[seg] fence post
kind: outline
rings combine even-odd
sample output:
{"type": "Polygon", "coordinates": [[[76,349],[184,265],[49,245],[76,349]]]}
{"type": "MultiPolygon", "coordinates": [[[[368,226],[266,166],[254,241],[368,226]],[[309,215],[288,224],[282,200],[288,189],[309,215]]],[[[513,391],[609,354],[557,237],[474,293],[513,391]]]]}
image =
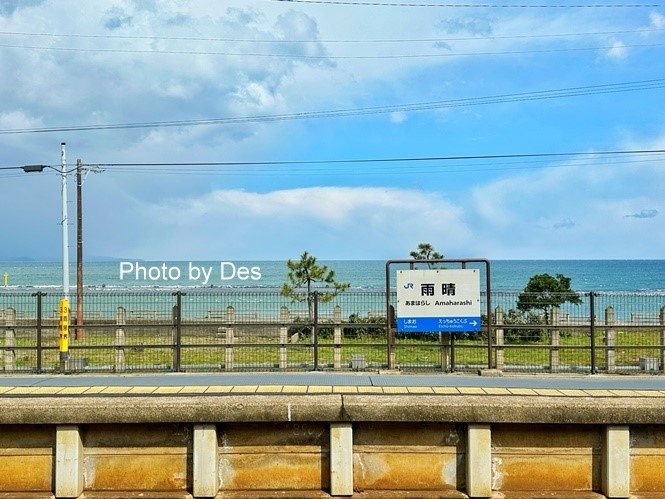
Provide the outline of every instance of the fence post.
{"type": "Polygon", "coordinates": [[[173,293],[176,297],[176,304],[173,309],[173,314],[175,329],[174,347],[173,370],[178,373],[181,369],[181,365],[182,327],[181,328],[182,320],[182,299],[183,293],[179,291],[173,293]]]}
{"type": "Polygon", "coordinates": [[[36,340],[37,344],[36,349],[37,356],[36,363],[36,372],[41,374],[42,370],[43,353],[42,336],[43,319],[42,314],[43,314],[42,307],[42,298],[46,294],[40,291],[32,295],[36,297],[36,310],[37,314],[36,333],[36,340]]]}
{"type": "Polygon", "coordinates": [[[441,368],[443,372],[447,372],[451,370],[451,337],[453,333],[447,333],[439,332],[440,348],[441,368]]]}
{"type": "MultiPolygon", "coordinates": [[[[504,328],[496,328],[495,331],[495,340],[496,370],[503,370],[505,366],[504,337],[504,328]]],[[[504,319],[504,311],[500,306],[495,309],[494,321],[496,326],[502,326],[504,319]]]]}
{"type": "Polygon", "coordinates": [[[342,315],[342,309],[338,304],[334,309],[333,314],[333,318],[335,323],[334,330],[333,345],[334,361],[334,369],[337,370],[341,369],[341,359],[342,329],[341,325],[342,315]]]}
{"type": "Polygon", "coordinates": [[[396,323],[394,305],[389,305],[387,315],[388,315],[386,327],[387,335],[387,369],[391,370],[395,369],[396,363],[395,343],[396,323]]]}
{"type": "Polygon", "coordinates": [[[234,329],[231,325],[235,323],[235,308],[229,305],[226,310],[226,320],[227,324],[226,333],[225,365],[225,371],[234,371],[234,329]]]}
{"type": "Polygon", "coordinates": [[[287,346],[288,338],[288,327],[287,325],[290,321],[290,312],[288,307],[282,306],[280,309],[280,319],[281,325],[279,331],[279,341],[280,345],[279,350],[279,368],[283,370],[288,368],[287,346]]]}
{"type": "Polygon", "coordinates": [[[126,368],[125,351],[125,333],[123,327],[126,323],[126,309],[118,306],[116,314],[116,326],[117,324],[115,343],[115,372],[124,372],[126,368]]]}
{"type": "Polygon", "coordinates": [[[16,326],[16,310],[10,307],[5,310],[5,325],[6,327],[5,332],[4,371],[13,371],[15,368],[15,331],[14,327],[16,326]]]}
{"type": "Polygon", "coordinates": [[[449,334],[450,352],[450,372],[455,372],[456,368],[455,346],[455,336],[454,332],[449,334]]]}
{"type": "MultiPolygon", "coordinates": [[[[554,373],[560,371],[560,353],[559,349],[560,343],[560,333],[559,329],[550,329],[550,371],[554,373]]],[[[555,326],[559,326],[560,322],[560,311],[557,306],[551,309],[549,324],[555,326]]]]}
{"type": "Polygon", "coordinates": [[[313,306],[314,308],[313,313],[312,340],[313,345],[314,367],[314,371],[318,370],[319,366],[318,334],[318,292],[314,290],[313,295],[313,306]]]}
{"type": "Polygon", "coordinates": [[[607,372],[612,373],[616,371],[616,354],[615,350],[616,342],[616,331],[610,326],[614,326],[615,322],[615,311],[612,306],[608,306],[605,310],[605,325],[608,326],[605,330],[605,359],[607,372]]]}
{"type": "Polygon", "coordinates": [[[660,353],[661,353],[660,358],[660,367],[661,371],[665,371],[665,306],[662,306],[660,310],[659,317],[659,323],[662,328],[660,332],[660,344],[661,348],[660,353]]]}
{"type": "Polygon", "coordinates": [[[590,339],[591,361],[591,374],[596,374],[595,341],[595,294],[593,291],[589,293],[590,319],[590,339]]]}

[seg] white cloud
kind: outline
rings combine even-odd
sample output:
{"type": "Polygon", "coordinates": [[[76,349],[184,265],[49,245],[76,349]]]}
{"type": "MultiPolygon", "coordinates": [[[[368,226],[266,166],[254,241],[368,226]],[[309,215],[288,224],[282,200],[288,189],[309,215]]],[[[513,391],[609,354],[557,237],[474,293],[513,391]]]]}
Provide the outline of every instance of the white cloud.
{"type": "Polygon", "coordinates": [[[665,28],[665,15],[662,14],[654,11],[650,13],[650,23],[651,27],[658,29],[662,29],[665,28]]]}
{"type": "Polygon", "coordinates": [[[628,53],[628,49],[622,41],[618,40],[613,42],[611,47],[605,50],[604,54],[605,58],[617,60],[622,60],[626,59],[628,53]]]}
{"type": "Polygon", "coordinates": [[[201,88],[198,83],[179,78],[174,78],[168,81],[163,81],[157,82],[154,88],[158,94],[168,99],[172,98],[186,100],[190,99],[200,92],[201,88]]]}
{"type": "Polygon", "coordinates": [[[40,118],[30,116],[23,111],[19,110],[1,113],[0,114],[0,129],[10,129],[31,128],[41,126],[42,122],[40,118]]]}
{"type": "MultiPolygon", "coordinates": [[[[116,123],[279,114],[433,101],[626,81],[623,65],[609,63],[601,72],[589,62],[589,51],[561,52],[547,50],[607,45],[601,39],[534,35],[627,30],[646,23],[646,15],[630,13],[625,19],[594,9],[443,9],[355,8],[325,6],[243,1],[231,9],[226,2],[178,2],[171,0],[28,1],[0,3],[0,29],[10,32],[129,35],[146,39],[7,36],[6,44],[81,48],[91,52],[55,52],[4,47],[1,52],[0,125],[3,129],[66,124],[116,123]],[[456,52],[539,51],[543,52],[489,57],[358,59],[332,59],[327,57],[456,52]],[[256,53],[280,51],[286,58],[101,52],[97,49],[256,53]],[[335,43],[328,40],[469,38],[480,39],[417,43],[335,43]],[[323,58],[306,60],[290,57],[300,53],[323,58]],[[167,38],[205,37],[207,42],[167,38]]],[[[109,171],[86,184],[91,254],[176,258],[215,257],[228,251],[230,257],[292,257],[310,241],[323,256],[376,258],[406,254],[418,241],[431,241],[447,255],[479,255],[534,258],[599,255],[598,251],[637,252],[629,237],[645,242],[641,257],[664,246],[654,227],[663,217],[632,216],[665,211],[657,185],[663,185],[662,173],[653,168],[583,168],[573,166],[495,180],[497,172],[460,177],[446,172],[405,175],[360,177],[354,173],[324,176],[220,174],[215,176],[116,174],[109,171]],[[335,186],[310,187],[323,178],[335,186]],[[426,186],[428,192],[392,186],[426,186]],[[448,202],[447,191],[462,201],[448,202]]],[[[435,111],[288,122],[57,134],[8,135],[1,138],[2,164],[57,163],[60,139],[68,141],[70,157],[92,162],[239,161],[401,156],[531,151],[599,144],[618,129],[632,128],[637,137],[658,123],[657,113],[649,121],[628,105],[628,93],[610,97],[590,96],[575,100],[505,103],[498,106],[435,111]],[[609,102],[622,104],[612,116],[598,112],[609,102]]],[[[41,229],[42,215],[22,217],[32,179],[19,182],[5,177],[8,195],[0,201],[0,212],[11,212],[2,253],[59,252],[57,225],[50,240],[41,229]]],[[[606,56],[616,60],[635,57],[635,80],[648,78],[649,65],[637,58],[651,50],[629,52],[620,41],[606,56]]],[[[52,186],[39,191],[40,205],[59,207],[57,177],[51,176],[52,186]]],[[[662,25],[662,14],[653,12],[650,21],[653,26],[662,25]]],[[[636,103],[653,95],[633,93],[636,103]]]]}
{"type": "MultiPolygon", "coordinates": [[[[448,64],[448,59],[326,60],[327,55],[385,54],[435,51],[431,44],[402,46],[394,44],[363,45],[327,43],[325,39],[386,38],[386,26],[392,27],[388,37],[440,37],[442,28],[449,32],[503,35],[529,35],[555,31],[594,30],[596,21],[567,13],[546,18],[526,11],[518,15],[489,17],[482,13],[470,18],[467,9],[446,9],[418,10],[426,15],[403,16],[398,9],[357,9],[352,20],[340,10],[313,5],[303,9],[268,3],[259,7],[229,7],[223,2],[192,6],[172,1],[139,2],[114,0],[83,3],[64,0],[57,6],[47,2],[34,8],[15,10],[2,26],[4,30],[20,32],[62,32],[60,15],[66,12],[68,29],[82,33],[109,32],[103,26],[108,23],[113,35],[185,37],[219,37],[237,40],[223,43],[214,41],[20,37],[13,41],[19,43],[88,49],[190,50],[243,53],[275,52],[323,57],[315,60],[204,55],[29,51],[24,49],[3,49],[3,71],[11,77],[0,80],[0,102],[11,102],[50,123],[91,123],[91,116],[103,116],[108,123],[297,112],[320,109],[349,108],[365,105],[372,86],[395,82],[413,69],[434,68],[448,64]],[[291,40],[299,43],[252,43],[252,39],[285,41],[291,40]]],[[[453,43],[455,51],[509,50],[526,48],[524,39],[496,39],[453,43]]],[[[417,100],[448,97],[448,77],[427,79],[437,83],[422,92],[413,90],[417,100]]],[[[140,131],[117,138],[114,144],[105,137],[99,146],[113,152],[127,149],[129,141],[139,144],[146,134],[140,131]]],[[[239,133],[219,126],[216,133],[241,142],[265,125],[251,124],[239,133]]],[[[388,118],[394,123],[403,123],[408,114],[398,112],[388,118]]],[[[412,95],[406,94],[391,100],[406,103],[412,95]]]]}
{"type": "MultiPolygon", "coordinates": [[[[2,29],[19,32],[76,32],[75,26],[85,26],[82,34],[111,32],[111,36],[128,35],[147,39],[14,37],[11,44],[79,49],[81,53],[3,47],[2,62],[4,78],[0,79],[0,100],[33,115],[43,116],[45,124],[90,124],[92,115],[103,116],[107,123],[235,116],[277,113],[300,108],[297,101],[287,101],[283,93],[300,68],[311,68],[320,74],[333,67],[326,58],[326,48],[319,40],[317,20],[307,14],[290,10],[271,18],[251,8],[225,8],[221,2],[209,16],[192,7],[186,16],[175,2],[154,2],[154,8],[146,8],[145,2],[107,1],[81,4],[77,2],[59,9],[46,4],[40,6],[41,16],[32,15],[36,8],[6,11],[12,16],[3,20],[2,29]],[[244,53],[283,52],[286,57],[276,58],[175,54],[136,54],[132,50],[190,51],[244,53]],[[213,37],[220,34],[236,42],[171,40],[167,37],[213,37]],[[301,43],[268,45],[251,43],[253,39],[286,39],[309,40],[301,43]],[[305,60],[289,57],[301,53],[318,56],[322,59],[305,60]],[[67,31],[58,22],[58,12],[67,12],[67,31]],[[108,50],[128,50],[128,53],[104,52],[108,50]],[[153,36],[167,36],[163,39],[149,39],[153,36]]],[[[132,142],[140,142],[146,134],[140,131],[120,137],[116,134],[116,145],[104,140],[104,146],[111,150],[126,149],[128,136],[132,142]]],[[[241,139],[259,129],[261,125],[253,124],[245,129],[241,139]]],[[[312,85],[306,92],[315,94],[319,90],[312,85]]],[[[219,126],[216,134],[225,134],[227,129],[219,126]]],[[[235,138],[235,131],[231,130],[228,137],[235,138]]]]}
{"type": "Polygon", "coordinates": [[[394,124],[400,124],[405,122],[408,118],[408,114],[404,112],[400,111],[396,112],[394,112],[390,114],[390,122],[394,124]]]}
{"type": "Polygon", "coordinates": [[[232,94],[234,98],[246,108],[252,108],[256,110],[274,109],[277,105],[278,102],[284,103],[267,85],[255,82],[250,82],[242,87],[240,87],[232,94]]]}
{"type": "Polygon", "coordinates": [[[279,190],[263,193],[238,190],[219,190],[200,196],[146,206],[142,215],[162,236],[157,244],[146,246],[141,243],[135,245],[132,253],[138,256],[166,258],[211,258],[222,253],[237,258],[286,258],[293,246],[307,247],[318,256],[330,258],[366,258],[401,254],[418,241],[436,239],[445,234],[447,253],[463,254],[472,234],[464,221],[462,210],[437,194],[408,189],[361,187],[316,187],[309,188],[279,190]]]}
{"type": "MultiPolygon", "coordinates": [[[[662,222],[657,215],[665,211],[665,199],[662,188],[665,183],[665,161],[627,163],[625,158],[617,163],[591,162],[579,159],[533,172],[510,175],[475,188],[467,213],[475,212],[476,216],[468,216],[474,232],[483,235],[489,251],[499,258],[533,258],[535,254],[542,258],[657,258],[661,247],[665,247],[665,234],[658,228],[662,222]],[[641,241],[636,247],[631,241],[641,241]]],[[[653,144],[635,144],[635,149],[651,149],[653,144]]],[[[663,137],[655,142],[662,142],[663,137]]]]}

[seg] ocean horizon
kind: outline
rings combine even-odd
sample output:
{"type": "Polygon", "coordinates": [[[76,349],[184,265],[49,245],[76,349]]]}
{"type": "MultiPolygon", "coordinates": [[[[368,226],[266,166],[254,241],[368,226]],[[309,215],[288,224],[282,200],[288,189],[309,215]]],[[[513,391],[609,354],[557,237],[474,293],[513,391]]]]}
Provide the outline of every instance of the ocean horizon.
{"type": "MultiPolygon", "coordinates": [[[[286,260],[163,261],[133,260],[117,260],[91,261],[84,263],[84,287],[88,290],[227,288],[278,288],[286,281],[287,271],[286,260]]],[[[532,275],[546,273],[553,275],[562,274],[571,278],[573,289],[577,291],[601,291],[605,292],[636,291],[665,292],[665,260],[490,260],[492,291],[518,291],[523,289],[532,275]]],[[[4,291],[17,291],[35,289],[62,289],[62,263],[58,261],[0,261],[0,277],[7,275],[7,286],[0,286],[4,291]]],[[[350,283],[352,290],[385,290],[386,269],[385,260],[319,260],[320,264],[326,265],[335,271],[337,280],[350,283]]],[[[72,263],[70,267],[70,286],[76,284],[76,266],[72,263]]],[[[394,270],[405,266],[391,266],[391,281],[394,286],[394,270]]],[[[479,268],[484,275],[484,265],[469,264],[467,268],[479,268]]],[[[446,264],[447,269],[459,267],[453,264],[446,264]]]]}

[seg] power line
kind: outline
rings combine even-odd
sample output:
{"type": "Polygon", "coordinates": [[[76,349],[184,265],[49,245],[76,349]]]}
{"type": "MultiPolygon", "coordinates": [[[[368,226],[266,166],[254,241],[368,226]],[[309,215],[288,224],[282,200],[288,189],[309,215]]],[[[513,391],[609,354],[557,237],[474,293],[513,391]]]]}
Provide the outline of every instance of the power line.
{"type": "Polygon", "coordinates": [[[592,161],[595,156],[608,160],[621,157],[635,157],[664,154],[665,150],[634,150],[632,151],[602,151],[594,153],[545,153],[467,156],[388,158],[374,158],[302,161],[236,162],[210,162],[207,166],[236,166],[232,169],[215,170],[192,169],[191,166],[206,166],[207,163],[171,163],[164,165],[144,163],[128,164],[104,164],[108,172],[119,173],[163,175],[220,176],[241,175],[246,176],[263,175],[296,176],[302,175],[321,176],[346,174],[351,175],[405,175],[441,173],[443,168],[445,173],[476,172],[519,170],[573,166],[587,166],[624,164],[663,161],[663,158],[638,160],[632,159],[600,163],[592,161]],[[501,159],[517,159],[527,159],[527,161],[510,161],[485,163],[493,168],[484,168],[482,163],[466,163],[470,161],[501,159]],[[273,167],[293,166],[300,167],[308,165],[327,166],[331,164],[337,165],[335,169],[293,168],[286,169],[273,167]],[[444,161],[448,164],[425,165],[425,162],[444,161]],[[187,166],[188,168],[172,169],[172,166],[187,166]],[[248,168],[261,165],[266,168],[248,168]],[[357,163],[363,163],[365,168],[359,167],[357,163]],[[345,165],[352,169],[338,168],[345,165]],[[413,163],[408,166],[400,163],[413,163]],[[465,160],[461,165],[458,160],[465,160]],[[552,164],[556,160],[560,164],[552,164]]]}
{"type": "Polygon", "coordinates": [[[665,31],[665,28],[644,28],[632,30],[602,31],[584,32],[555,33],[520,35],[492,35],[468,37],[405,38],[399,39],[278,39],[236,38],[210,37],[143,36],[98,34],[56,33],[0,31],[0,35],[21,36],[32,36],[62,38],[106,39],[123,40],[185,41],[206,41],[249,43],[274,43],[278,44],[291,43],[309,43],[313,42],[326,43],[351,43],[355,44],[366,43],[394,43],[472,41],[481,41],[503,39],[565,38],[583,36],[634,34],[645,34],[665,31]]]}
{"type": "MultiPolygon", "coordinates": [[[[132,167],[165,167],[182,166],[186,167],[199,166],[255,166],[333,164],[350,163],[387,163],[410,162],[445,161],[459,161],[499,159],[525,159],[574,157],[573,160],[582,160],[593,156],[606,157],[617,156],[654,155],[665,154],[665,149],[632,149],[630,150],[588,151],[517,153],[472,155],[424,156],[390,157],[384,158],[355,158],[308,160],[278,160],[256,161],[233,161],[173,162],[97,162],[83,164],[85,168],[132,167]]],[[[23,169],[23,166],[5,166],[0,169],[23,169]]],[[[48,168],[56,168],[52,165],[43,165],[48,168]]]]}
{"type": "Polygon", "coordinates": [[[289,114],[262,115],[239,117],[213,118],[190,120],[177,120],[108,124],[59,126],[38,128],[21,128],[0,130],[0,135],[81,131],[88,131],[149,128],[260,123],[291,120],[333,118],[416,111],[504,103],[535,101],[560,98],[595,95],[657,89],[665,87],[665,78],[577,87],[539,91],[504,94],[489,96],[393,105],[293,113],[289,114]]]}
{"type": "MultiPolygon", "coordinates": [[[[363,175],[388,174],[393,175],[431,173],[441,172],[446,173],[521,170],[575,166],[609,166],[629,164],[663,162],[665,158],[659,155],[665,154],[665,148],[651,150],[629,150],[582,152],[538,153],[445,156],[420,156],[393,158],[359,158],[315,160],[267,161],[183,162],[169,162],[99,163],[83,165],[89,168],[104,167],[107,172],[123,174],[184,175],[192,176],[267,175],[338,175],[342,174],[363,175]],[[312,168],[312,166],[328,166],[332,164],[337,166],[333,169],[327,168],[312,168]],[[445,162],[446,164],[425,164],[429,162],[445,162]],[[296,168],[283,169],[286,166],[295,166],[296,168]],[[200,167],[216,167],[213,169],[204,169],[200,167]],[[492,162],[478,163],[479,160],[492,162]],[[512,161],[493,161],[507,159],[512,161]],[[357,165],[364,164],[364,169],[357,165]],[[641,157],[650,159],[636,159],[641,157]]],[[[0,173],[0,178],[21,177],[27,178],[27,175],[20,173],[0,173]]],[[[0,169],[18,169],[22,168],[13,166],[0,169]]]]}
{"type": "MultiPolygon", "coordinates": [[[[100,54],[107,53],[132,54],[183,55],[196,55],[238,57],[254,57],[277,58],[309,60],[377,60],[400,59],[443,58],[470,56],[516,55],[607,50],[614,49],[615,45],[588,47],[577,47],[546,49],[499,51],[432,53],[422,54],[355,55],[314,55],[273,53],[202,51],[168,50],[115,49],[60,47],[7,44],[0,44],[1,48],[13,48],[22,49],[100,54]]],[[[647,44],[622,44],[620,48],[641,48],[665,46],[665,43],[651,43],[647,44]]]]}
{"type": "Polygon", "coordinates": [[[529,161],[505,162],[480,164],[476,163],[464,166],[442,165],[400,165],[398,170],[393,166],[386,166],[382,165],[378,168],[362,169],[355,165],[352,169],[295,169],[291,168],[287,170],[274,168],[217,170],[170,169],[158,168],[154,169],[144,168],[114,168],[105,171],[122,174],[126,173],[135,174],[204,176],[225,176],[240,175],[244,176],[263,175],[336,175],[407,175],[429,173],[491,172],[500,171],[529,170],[547,168],[561,168],[571,166],[610,166],[642,163],[663,162],[663,158],[643,160],[631,160],[606,162],[590,161],[586,158],[577,159],[571,158],[564,162],[558,159],[558,163],[535,161],[529,161]]]}
{"type": "Polygon", "coordinates": [[[399,164],[345,165],[349,168],[340,168],[341,164],[334,168],[282,168],[266,167],[249,169],[245,167],[220,170],[193,169],[137,168],[110,168],[105,171],[119,174],[158,175],[177,176],[181,175],[194,176],[227,176],[242,175],[243,177],[272,175],[287,176],[374,175],[413,175],[446,173],[444,174],[479,172],[485,173],[503,171],[530,170],[549,168],[608,166],[642,163],[664,162],[664,158],[650,159],[625,159],[621,161],[609,161],[613,157],[605,157],[605,161],[595,161],[590,157],[569,157],[565,159],[559,159],[516,161],[503,161],[487,163],[441,164],[399,164]]]}
{"type": "Polygon", "coordinates": [[[275,2],[309,4],[342,5],[359,6],[400,7],[433,7],[456,8],[645,8],[662,7],[662,5],[657,3],[653,4],[644,3],[640,4],[565,4],[558,3],[546,4],[501,4],[441,3],[418,3],[396,2],[360,1],[330,0],[268,0],[275,2]]]}
{"type": "Polygon", "coordinates": [[[385,163],[408,162],[478,160],[528,158],[550,158],[575,156],[579,157],[600,156],[615,156],[665,154],[665,149],[648,149],[646,150],[626,150],[583,152],[561,152],[496,154],[480,155],[427,156],[419,156],[392,158],[359,158],[316,160],[255,161],[195,162],[163,162],[149,163],[145,162],[137,163],[96,163],[89,165],[106,168],[111,167],[183,166],[250,166],[261,165],[265,166],[284,165],[304,165],[350,163],[385,163]]]}

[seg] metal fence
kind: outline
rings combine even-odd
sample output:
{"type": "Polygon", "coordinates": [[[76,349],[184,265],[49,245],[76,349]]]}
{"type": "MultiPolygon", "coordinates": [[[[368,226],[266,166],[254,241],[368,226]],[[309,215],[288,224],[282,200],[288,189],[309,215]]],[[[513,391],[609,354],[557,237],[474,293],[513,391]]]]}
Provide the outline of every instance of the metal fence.
{"type": "MultiPolygon", "coordinates": [[[[394,330],[394,319],[386,309],[386,292],[346,292],[325,303],[317,292],[297,303],[280,295],[279,290],[200,290],[183,292],[89,292],[84,295],[84,317],[71,316],[70,362],[64,367],[59,363],[58,294],[0,292],[0,326],[4,331],[2,368],[6,372],[34,372],[84,371],[95,372],[182,371],[258,371],[367,370],[398,369],[406,371],[437,372],[464,371],[492,368],[514,372],[544,372],[613,373],[662,372],[665,368],[665,293],[582,293],[547,297],[552,306],[543,306],[542,295],[532,296],[517,292],[492,292],[492,314],[482,309],[483,327],[479,333],[436,333],[402,334],[394,330]]],[[[395,304],[395,295],[389,295],[389,303],[395,304]]]]}

